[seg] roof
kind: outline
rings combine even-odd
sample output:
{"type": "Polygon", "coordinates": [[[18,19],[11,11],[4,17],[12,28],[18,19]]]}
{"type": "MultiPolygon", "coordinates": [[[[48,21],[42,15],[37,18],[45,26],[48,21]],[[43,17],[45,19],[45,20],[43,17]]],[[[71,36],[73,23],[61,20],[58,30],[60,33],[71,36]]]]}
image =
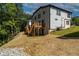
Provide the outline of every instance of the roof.
{"type": "Polygon", "coordinates": [[[38,10],[42,8],[51,7],[62,10],[63,11],[70,13],[73,13],[71,11],[61,8],[58,7],[54,5],[48,4],[50,5],[42,6],[41,6],[33,13],[32,18],[33,16],[38,10]]]}
{"type": "Polygon", "coordinates": [[[71,11],[61,8],[58,7],[54,5],[47,5],[47,6],[56,8],[69,13],[73,13],[71,11]]]}

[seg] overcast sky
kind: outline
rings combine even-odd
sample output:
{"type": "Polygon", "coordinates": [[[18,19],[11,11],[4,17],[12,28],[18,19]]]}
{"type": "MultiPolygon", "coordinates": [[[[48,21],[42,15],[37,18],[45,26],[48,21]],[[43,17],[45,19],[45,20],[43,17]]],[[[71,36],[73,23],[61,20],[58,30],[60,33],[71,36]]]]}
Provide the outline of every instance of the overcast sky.
{"type": "MultiPolygon", "coordinates": [[[[79,3],[52,3],[52,5],[56,5],[58,7],[72,11],[72,16],[79,16],[79,3]]],[[[38,9],[40,6],[49,5],[45,3],[30,3],[28,4],[23,4],[24,7],[23,8],[25,13],[31,14],[32,15],[35,10],[38,9]]]]}

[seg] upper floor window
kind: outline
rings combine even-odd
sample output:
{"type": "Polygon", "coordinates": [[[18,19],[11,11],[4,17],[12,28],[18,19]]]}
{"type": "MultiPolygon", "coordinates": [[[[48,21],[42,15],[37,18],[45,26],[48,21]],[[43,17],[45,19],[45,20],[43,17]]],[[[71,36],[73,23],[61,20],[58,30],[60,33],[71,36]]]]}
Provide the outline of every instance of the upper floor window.
{"type": "Polygon", "coordinates": [[[70,18],[70,13],[69,14],[68,12],[67,17],[70,18]]]}
{"type": "Polygon", "coordinates": [[[36,21],[36,16],[35,19],[36,21]]]}
{"type": "Polygon", "coordinates": [[[43,14],[45,14],[45,11],[43,11],[43,14]]]}
{"type": "Polygon", "coordinates": [[[57,10],[57,15],[61,16],[59,15],[61,15],[61,11],[59,10],[57,10]]]}
{"type": "Polygon", "coordinates": [[[38,18],[41,18],[41,14],[38,14],[38,18]]]}

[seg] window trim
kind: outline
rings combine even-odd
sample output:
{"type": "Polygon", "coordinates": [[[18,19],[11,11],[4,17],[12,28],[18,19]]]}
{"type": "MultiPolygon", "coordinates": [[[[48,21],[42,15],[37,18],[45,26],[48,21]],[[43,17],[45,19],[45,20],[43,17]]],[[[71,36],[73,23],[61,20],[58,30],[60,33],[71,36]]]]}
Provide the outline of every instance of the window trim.
{"type": "Polygon", "coordinates": [[[59,16],[61,16],[61,12],[58,8],[56,14],[59,16]]]}
{"type": "Polygon", "coordinates": [[[71,16],[70,12],[69,14],[68,12],[67,17],[70,18],[71,16]]]}
{"type": "Polygon", "coordinates": [[[35,19],[36,21],[36,17],[35,15],[35,19]]]}
{"type": "Polygon", "coordinates": [[[45,13],[45,11],[43,11],[43,16],[45,13]]]}
{"type": "Polygon", "coordinates": [[[69,25],[69,21],[67,19],[66,24],[67,25],[69,25]]]}
{"type": "Polygon", "coordinates": [[[55,22],[56,21],[59,19],[55,18],[55,22]]]}
{"type": "Polygon", "coordinates": [[[38,14],[38,18],[40,19],[41,18],[41,14],[38,14]]]}

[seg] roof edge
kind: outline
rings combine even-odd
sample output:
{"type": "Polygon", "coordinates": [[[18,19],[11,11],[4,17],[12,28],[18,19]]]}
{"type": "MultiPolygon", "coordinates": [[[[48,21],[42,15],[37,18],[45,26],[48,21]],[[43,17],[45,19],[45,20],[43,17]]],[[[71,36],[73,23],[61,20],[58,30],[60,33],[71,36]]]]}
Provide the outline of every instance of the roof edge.
{"type": "Polygon", "coordinates": [[[39,9],[49,7],[53,7],[64,11],[69,13],[73,13],[71,11],[63,9],[64,8],[60,8],[54,5],[49,4],[45,6],[41,6],[33,13],[31,19],[33,16],[39,9]]]}

